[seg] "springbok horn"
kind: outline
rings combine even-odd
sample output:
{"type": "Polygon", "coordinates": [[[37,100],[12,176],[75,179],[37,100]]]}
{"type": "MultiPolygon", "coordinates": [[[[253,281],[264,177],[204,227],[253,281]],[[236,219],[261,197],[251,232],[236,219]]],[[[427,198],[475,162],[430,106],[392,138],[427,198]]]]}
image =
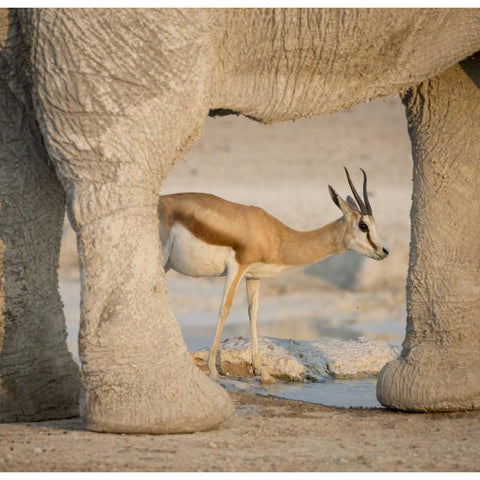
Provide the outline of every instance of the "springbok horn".
{"type": "Polygon", "coordinates": [[[368,215],[372,215],[372,209],[368,198],[367,187],[367,176],[365,171],[361,168],[360,168],[363,173],[364,177],[363,190],[364,199],[366,208],[366,212],[368,215]]]}
{"type": "Polygon", "coordinates": [[[363,214],[367,214],[367,211],[364,203],[355,188],[351,179],[348,171],[346,167],[344,167],[350,187],[360,208],[360,212],[363,214]]]}

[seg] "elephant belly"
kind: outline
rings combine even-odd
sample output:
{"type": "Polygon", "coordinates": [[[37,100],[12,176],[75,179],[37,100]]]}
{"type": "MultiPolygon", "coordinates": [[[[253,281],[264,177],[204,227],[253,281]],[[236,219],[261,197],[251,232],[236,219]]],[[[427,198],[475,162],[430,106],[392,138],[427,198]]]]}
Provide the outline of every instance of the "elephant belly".
{"type": "Polygon", "coordinates": [[[228,259],[232,257],[233,251],[232,247],[218,246],[209,244],[197,238],[186,228],[180,224],[174,224],[171,229],[170,236],[171,248],[167,266],[182,274],[197,277],[220,276],[226,274],[226,266],[228,259]]]}

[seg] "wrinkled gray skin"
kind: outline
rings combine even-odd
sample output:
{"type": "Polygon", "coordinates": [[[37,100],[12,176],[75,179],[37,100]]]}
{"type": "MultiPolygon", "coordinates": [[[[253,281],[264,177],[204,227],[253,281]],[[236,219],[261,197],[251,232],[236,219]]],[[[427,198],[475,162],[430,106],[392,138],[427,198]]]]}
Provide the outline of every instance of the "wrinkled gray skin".
{"type": "Polygon", "coordinates": [[[406,106],[414,160],[411,255],[407,285],[408,303],[407,333],[401,357],[383,368],[378,381],[377,396],[385,406],[414,411],[480,408],[480,336],[477,323],[480,309],[480,198],[476,190],[480,177],[480,60],[476,57],[460,62],[480,50],[480,10],[152,10],[49,10],[6,11],[0,18],[0,237],[3,244],[0,380],[0,419],[4,421],[47,419],[77,415],[80,377],[65,345],[65,326],[58,289],[57,268],[65,198],[69,217],[77,233],[81,270],[82,306],[80,353],[83,364],[86,427],[97,431],[158,433],[195,431],[215,427],[233,412],[227,394],[193,366],[169,303],[162,266],[156,207],[163,178],[199,134],[209,111],[237,112],[268,123],[330,113],[379,96],[400,92],[406,106]]]}

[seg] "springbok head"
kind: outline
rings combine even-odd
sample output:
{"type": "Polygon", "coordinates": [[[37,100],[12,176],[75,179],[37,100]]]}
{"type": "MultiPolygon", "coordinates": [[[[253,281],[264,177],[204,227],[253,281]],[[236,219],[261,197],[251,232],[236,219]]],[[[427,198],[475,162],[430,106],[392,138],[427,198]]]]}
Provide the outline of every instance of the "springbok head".
{"type": "Polygon", "coordinates": [[[359,253],[376,260],[381,260],[387,257],[389,253],[388,245],[377,235],[376,224],[368,197],[367,188],[367,176],[364,170],[361,169],[364,175],[363,190],[363,201],[355,188],[349,174],[348,170],[344,167],[346,172],[348,183],[356,200],[347,195],[346,202],[329,184],[329,190],[332,200],[342,211],[347,225],[347,229],[344,239],[344,245],[347,250],[353,250],[359,253]]]}

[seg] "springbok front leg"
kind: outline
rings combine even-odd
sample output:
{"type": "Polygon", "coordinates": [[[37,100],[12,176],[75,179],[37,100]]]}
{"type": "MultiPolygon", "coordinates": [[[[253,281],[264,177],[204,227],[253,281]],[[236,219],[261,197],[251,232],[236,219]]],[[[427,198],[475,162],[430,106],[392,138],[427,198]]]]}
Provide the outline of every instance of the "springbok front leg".
{"type": "Polygon", "coordinates": [[[230,312],[234,297],[240,281],[245,273],[245,267],[241,266],[233,260],[227,267],[227,277],[224,290],[221,306],[220,308],[215,338],[208,357],[208,366],[211,378],[218,378],[218,372],[216,368],[216,357],[221,338],[222,333],[225,322],[230,312]]]}
{"type": "Polygon", "coordinates": [[[261,382],[267,384],[274,383],[274,378],[267,372],[264,369],[261,362],[261,356],[258,345],[257,322],[259,299],[259,292],[260,280],[253,278],[247,278],[246,281],[248,304],[248,309],[250,322],[252,354],[252,362],[255,373],[261,375],[261,382]]]}

